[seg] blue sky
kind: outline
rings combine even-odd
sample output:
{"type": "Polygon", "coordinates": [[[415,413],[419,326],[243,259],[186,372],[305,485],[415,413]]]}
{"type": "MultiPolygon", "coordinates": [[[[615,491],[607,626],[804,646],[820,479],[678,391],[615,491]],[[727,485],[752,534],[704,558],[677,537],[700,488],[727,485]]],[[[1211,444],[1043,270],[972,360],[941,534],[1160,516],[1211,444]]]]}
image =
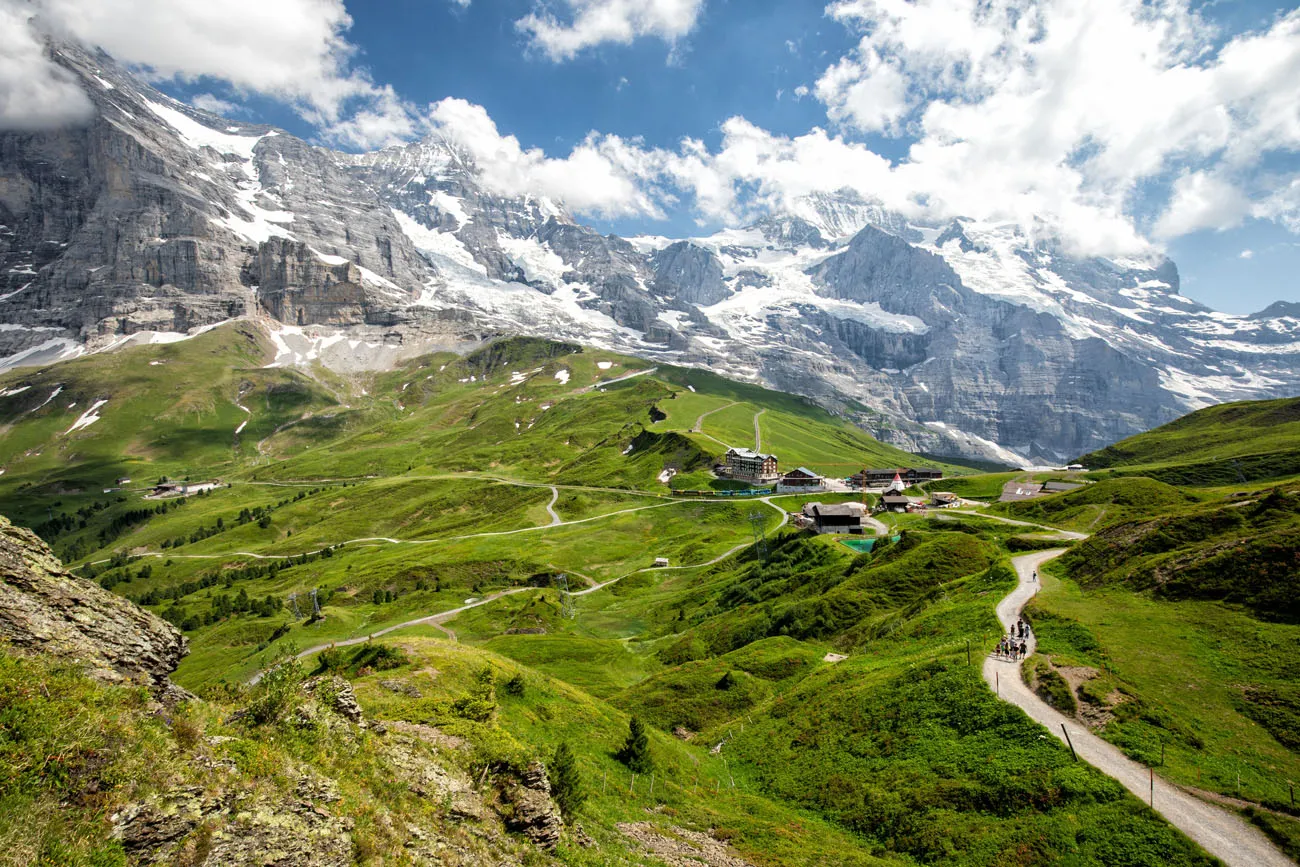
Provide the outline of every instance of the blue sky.
{"type": "Polygon", "coordinates": [[[1300,148],[1300,14],[1292,3],[1176,0],[983,0],[444,0],[224,0],[229,25],[213,31],[210,0],[59,0],[59,8],[83,7],[62,25],[144,70],[176,97],[283,127],[308,139],[356,150],[409,140],[434,130],[462,141],[502,192],[537,192],[564,198],[581,218],[611,232],[690,235],[751,219],[810,191],[848,186],[919,219],[1047,220],[1082,253],[1122,256],[1165,250],[1180,266],[1185,294],[1224,311],[1253,312],[1278,299],[1300,301],[1300,148]]]}

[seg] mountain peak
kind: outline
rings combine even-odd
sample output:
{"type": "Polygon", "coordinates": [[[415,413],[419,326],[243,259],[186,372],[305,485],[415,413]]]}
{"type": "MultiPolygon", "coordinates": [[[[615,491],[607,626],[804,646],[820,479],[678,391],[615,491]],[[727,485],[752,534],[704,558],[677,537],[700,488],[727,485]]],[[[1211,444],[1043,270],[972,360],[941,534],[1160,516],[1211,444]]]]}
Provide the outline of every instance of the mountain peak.
{"type": "Polygon", "coordinates": [[[1258,320],[1284,318],[1300,319],[1300,302],[1279,301],[1270,305],[1263,310],[1251,315],[1250,319],[1258,320]]]}

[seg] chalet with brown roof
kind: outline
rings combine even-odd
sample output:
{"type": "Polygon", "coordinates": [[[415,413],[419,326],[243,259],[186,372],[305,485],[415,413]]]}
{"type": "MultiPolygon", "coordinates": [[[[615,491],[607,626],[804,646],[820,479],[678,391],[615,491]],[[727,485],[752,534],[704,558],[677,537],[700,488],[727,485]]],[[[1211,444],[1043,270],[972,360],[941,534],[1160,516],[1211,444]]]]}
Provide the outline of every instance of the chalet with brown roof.
{"type": "Polygon", "coordinates": [[[860,503],[825,504],[819,503],[809,503],[804,506],[801,513],[807,523],[818,533],[859,534],[863,533],[867,510],[866,506],[860,503]]]}

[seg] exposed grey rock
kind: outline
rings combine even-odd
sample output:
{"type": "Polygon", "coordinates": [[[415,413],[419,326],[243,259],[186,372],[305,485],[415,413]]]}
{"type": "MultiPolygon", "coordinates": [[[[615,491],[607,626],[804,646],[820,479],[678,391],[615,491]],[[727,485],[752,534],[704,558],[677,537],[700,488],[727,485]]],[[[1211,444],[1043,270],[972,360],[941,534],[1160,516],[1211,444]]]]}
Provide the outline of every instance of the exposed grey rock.
{"type": "Polygon", "coordinates": [[[689,242],[682,241],[673,244],[651,256],[650,261],[656,272],[654,287],[657,293],[695,305],[710,306],[726,298],[731,294],[724,281],[721,263],[712,252],[689,242]]]}
{"type": "Polygon", "coordinates": [[[545,850],[552,850],[558,845],[563,829],[563,822],[558,808],[551,798],[551,790],[545,767],[539,762],[531,763],[517,782],[512,783],[507,787],[506,796],[513,809],[507,819],[507,826],[510,830],[521,834],[532,843],[545,850]]]}
{"type": "Polygon", "coordinates": [[[363,724],[363,713],[357,701],[353,687],[348,680],[337,675],[326,678],[313,678],[304,682],[302,687],[303,691],[315,697],[335,713],[354,724],[363,724]]]}
{"type": "Polygon", "coordinates": [[[806,220],[795,216],[782,215],[765,218],[754,225],[762,232],[766,240],[776,245],[791,248],[806,247],[816,249],[826,248],[829,244],[818,228],[806,220]]]}
{"type": "Polygon", "coordinates": [[[1215,313],[1181,295],[1173,262],[1120,261],[1077,255],[1043,223],[1022,231],[962,218],[922,227],[853,191],[810,193],[751,227],[687,241],[601,235],[546,197],[497,195],[464,149],[439,136],[361,156],[330,151],[271,128],[227,121],[163,97],[101,54],[62,44],[55,59],[82,82],[98,111],[89,126],[57,132],[0,134],[0,324],[0,366],[49,363],[84,348],[93,351],[142,330],[185,331],[250,315],[314,331],[280,333],[294,353],[346,371],[386,367],[427,350],[466,350],[495,335],[524,333],[603,346],[673,363],[695,365],[811,397],[898,446],[935,453],[1050,461],[1066,460],[1214,401],[1300,393],[1294,345],[1300,342],[1300,309],[1283,302],[1248,318],[1215,313]],[[347,330],[349,340],[311,346],[321,329],[347,330]]]}
{"type": "Polygon", "coordinates": [[[1261,320],[1280,319],[1284,317],[1294,319],[1300,319],[1300,302],[1277,301],[1270,305],[1263,310],[1251,315],[1251,319],[1261,320]]]}
{"type": "Polygon", "coordinates": [[[321,780],[304,788],[301,779],[297,791],[306,793],[300,800],[240,797],[228,792],[211,795],[196,787],[176,789],[124,809],[114,817],[114,834],[137,862],[159,864],[184,863],[214,867],[229,865],[260,867],[267,865],[301,865],[305,867],[342,867],[353,864],[354,845],[350,821],[335,817],[321,805],[339,799],[332,783],[321,780]],[[315,799],[318,787],[325,785],[325,798],[315,799]]]}
{"type": "Polygon", "coordinates": [[[379,681],[379,686],[391,692],[408,696],[414,698],[422,698],[422,693],[417,686],[406,681],[395,679],[384,679],[379,681]]]}
{"type": "Polygon", "coordinates": [[[85,666],[94,677],[111,683],[137,683],[147,685],[161,701],[174,701],[190,696],[168,679],[187,650],[186,638],[170,624],[121,597],[66,571],[44,542],[31,531],[16,527],[0,516],[0,639],[17,652],[57,657],[85,666]]]}

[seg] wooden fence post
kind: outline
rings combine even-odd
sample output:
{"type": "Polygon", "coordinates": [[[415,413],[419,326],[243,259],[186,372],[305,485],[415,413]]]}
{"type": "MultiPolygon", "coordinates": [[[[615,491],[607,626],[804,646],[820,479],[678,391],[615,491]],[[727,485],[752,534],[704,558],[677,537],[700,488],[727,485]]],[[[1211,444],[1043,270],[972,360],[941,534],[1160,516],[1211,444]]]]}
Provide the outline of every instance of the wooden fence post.
{"type": "Polygon", "coordinates": [[[1064,723],[1062,723],[1061,726],[1063,733],[1070,748],[1074,762],[1078,761],[1077,755],[1071,739],[1064,723]]]}

